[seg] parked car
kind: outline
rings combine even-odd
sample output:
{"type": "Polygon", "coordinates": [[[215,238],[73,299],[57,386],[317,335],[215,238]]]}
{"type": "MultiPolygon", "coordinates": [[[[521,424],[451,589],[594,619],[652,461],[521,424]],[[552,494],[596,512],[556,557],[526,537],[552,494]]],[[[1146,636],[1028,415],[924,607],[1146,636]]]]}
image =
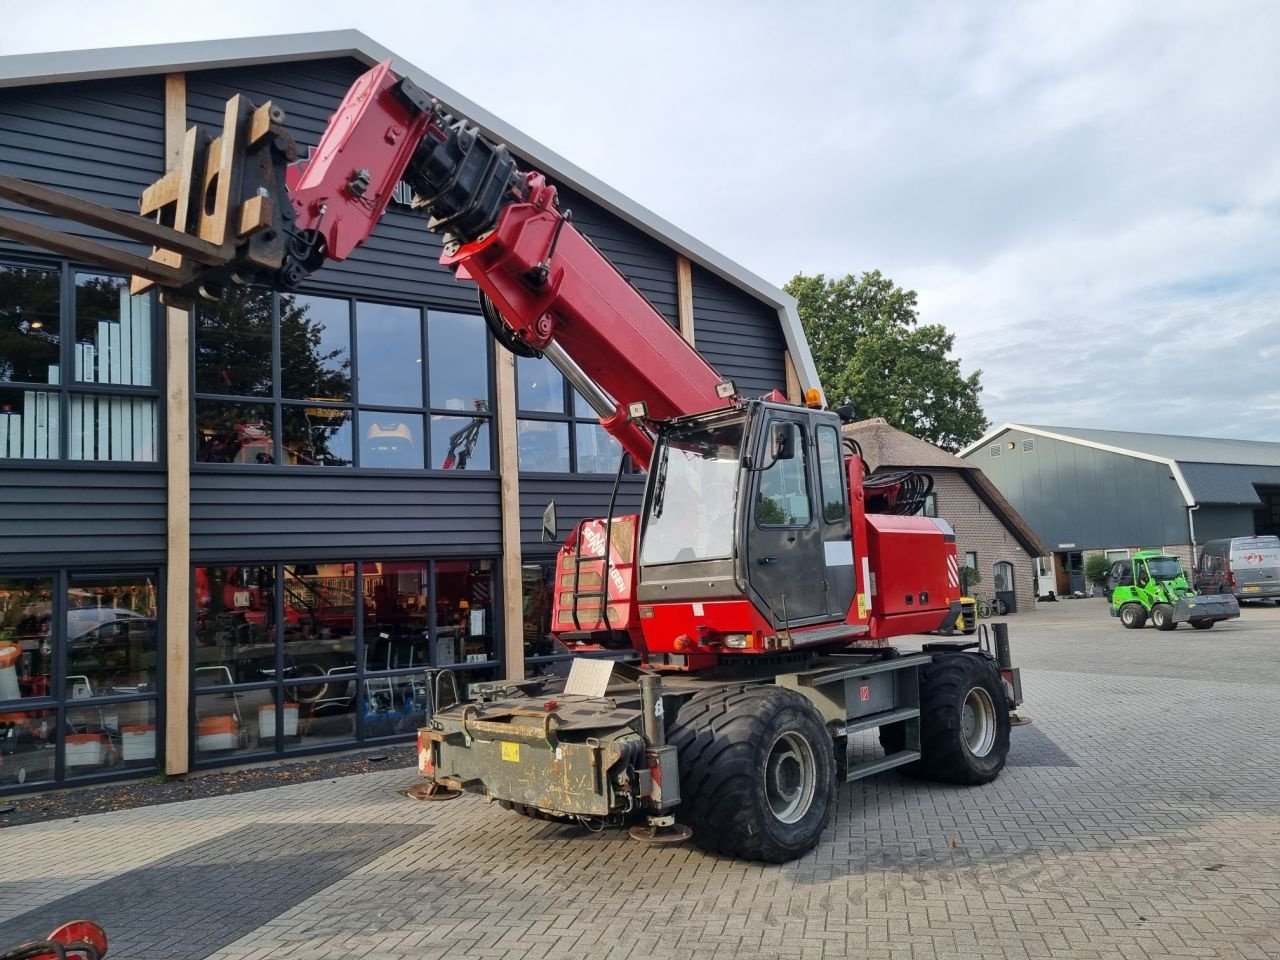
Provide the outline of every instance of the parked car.
{"type": "Polygon", "coordinates": [[[1254,600],[1271,599],[1280,602],[1280,538],[1273,536],[1252,536],[1209,541],[1201,547],[1195,573],[1195,588],[1200,593],[1232,593],[1240,600],[1254,600]]]}

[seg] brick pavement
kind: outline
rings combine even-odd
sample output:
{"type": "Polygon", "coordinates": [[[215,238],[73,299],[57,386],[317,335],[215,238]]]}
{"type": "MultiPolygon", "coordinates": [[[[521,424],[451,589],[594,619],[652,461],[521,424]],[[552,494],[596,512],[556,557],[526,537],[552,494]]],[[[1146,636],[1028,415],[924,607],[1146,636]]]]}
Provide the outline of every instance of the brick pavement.
{"type": "MultiPolygon", "coordinates": [[[[365,956],[480,958],[819,958],[857,956],[878,960],[1237,958],[1280,959],[1280,609],[1250,608],[1242,620],[1207,632],[1129,633],[1107,618],[1100,600],[1044,605],[1035,617],[1012,623],[1034,725],[1015,729],[1012,764],[995,784],[969,790],[916,783],[892,774],[843,787],[833,825],[818,850],[790,866],[764,867],[707,857],[692,847],[645,849],[616,832],[598,834],[522,819],[470,797],[443,804],[414,803],[397,792],[416,781],[412,770],[391,770],[343,779],[8,829],[0,837],[0,914],[6,933],[43,917],[42,905],[92,903],[134,871],[180,863],[198,871],[217,863],[219,881],[199,899],[227,920],[186,955],[236,960],[365,956]],[[289,869],[314,876],[273,890],[262,856],[226,857],[237,836],[296,846],[328,824],[346,858],[309,867],[305,856],[289,861],[289,869]]],[[[177,885],[155,893],[152,914],[132,921],[145,929],[119,932],[122,959],[154,949],[156,923],[190,917],[192,895],[177,885]]]]}

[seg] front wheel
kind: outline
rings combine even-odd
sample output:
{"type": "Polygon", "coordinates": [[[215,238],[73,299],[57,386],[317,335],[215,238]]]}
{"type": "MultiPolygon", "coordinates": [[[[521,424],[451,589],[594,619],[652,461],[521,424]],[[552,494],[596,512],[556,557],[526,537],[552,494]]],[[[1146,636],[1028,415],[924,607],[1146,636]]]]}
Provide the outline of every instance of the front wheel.
{"type": "Polygon", "coordinates": [[[835,802],[835,766],[833,740],[816,708],[802,695],[776,686],[762,685],[714,690],[694,696],[681,707],[668,739],[677,749],[682,800],[676,815],[693,830],[693,839],[701,848],[733,857],[779,863],[796,859],[816,846],[833,813],[835,802]]]}
{"type": "Polygon", "coordinates": [[[1157,630],[1166,631],[1170,631],[1176,629],[1177,624],[1173,617],[1173,610],[1171,606],[1160,602],[1152,607],[1151,616],[1153,624],[1157,630]]]}

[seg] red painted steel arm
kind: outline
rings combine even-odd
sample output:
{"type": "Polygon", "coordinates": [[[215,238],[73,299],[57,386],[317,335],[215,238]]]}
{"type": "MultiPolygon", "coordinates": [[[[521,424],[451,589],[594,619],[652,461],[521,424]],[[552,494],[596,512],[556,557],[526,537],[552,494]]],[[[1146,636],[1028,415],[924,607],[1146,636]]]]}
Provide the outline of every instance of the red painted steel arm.
{"type": "Polygon", "coordinates": [[[385,62],[357,80],[306,165],[290,171],[289,186],[298,229],[321,240],[307,269],[315,269],[325,259],[343,259],[370,235],[402,177],[415,188],[416,201],[430,213],[429,228],[446,234],[442,263],[454,269],[459,279],[472,279],[497,307],[515,339],[527,349],[544,350],[555,343],[614,403],[613,416],[601,415],[601,422],[641,464],[647,464],[653,442],[646,430],[627,419],[627,405],[642,400],[652,420],[723,408],[733,401],[716,390],[722,379],[607,259],[574,227],[541,174],[518,171],[505,148],[488,142],[473,129],[445,115],[413,85],[396,77],[385,62]]]}

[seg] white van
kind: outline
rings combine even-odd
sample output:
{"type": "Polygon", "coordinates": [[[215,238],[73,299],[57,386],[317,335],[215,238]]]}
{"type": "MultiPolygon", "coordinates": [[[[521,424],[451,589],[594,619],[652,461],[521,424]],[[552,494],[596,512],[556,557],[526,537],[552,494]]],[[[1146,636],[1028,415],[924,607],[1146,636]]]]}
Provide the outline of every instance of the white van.
{"type": "Polygon", "coordinates": [[[1275,536],[1254,536],[1209,541],[1201,547],[1195,573],[1195,590],[1202,594],[1232,593],[1240,600],[1280,599],[1280,539],[1275,536]]]}

